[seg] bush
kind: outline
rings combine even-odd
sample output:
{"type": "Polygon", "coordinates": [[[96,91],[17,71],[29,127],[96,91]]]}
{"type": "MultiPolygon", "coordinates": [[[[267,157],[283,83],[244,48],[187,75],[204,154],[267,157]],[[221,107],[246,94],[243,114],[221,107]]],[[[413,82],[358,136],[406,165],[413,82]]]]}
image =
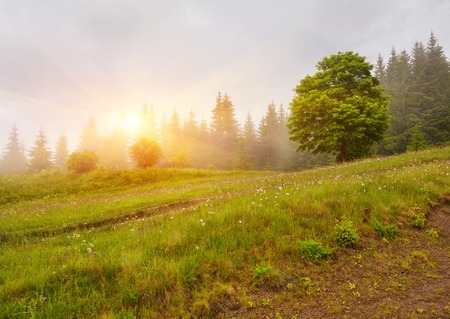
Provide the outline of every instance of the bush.
{"type": "Polygon", "coordinates": [[[325,247],[319,242],[317,242],[313,240],[309,240],[301,242],[299,246],[300,254],[306,258],[315,262],[317,262],[321,259],[327,258],[333,254],[333,252],[325,247]]]}
{"type": "Polygon", "coordinates": [[[357,233],[356,229],[353,225],[352,221],[348,221],[344,216],[341,221],[336,220],[336,224],[334,228],[334,240],[337,244],[338,246],[345,247],[350,246],[354,244],[358,241],[359,237],[357,233]]]}
{"type": "Polygon", "coordinates": [[[437,239],[438,237],[439,239],[439,234],[437,230],[433,229],[430,229],[426,231],[426,233],[429,237],[437,239]]]}
{"type": "Polygon", "coordinates": [[[261,263],[257,265],[254,269],[253,280],[259,284],[264,285],[266,285],[273,288],[282,286],[281,285],[281,277],[278,271],[275,269],[269,264],[265,262],[261,262],[261,263]]]}
{"type": "Polygon", "coordinates": [[[162,155],[162,151],[161,148],[157,142],[146,138],[141,138],[129,148],[129,152],[131,157],[135,163],[138,168],[147,168],[155,165],[162,155]]]}
{"type": "Polygon", "coordinates": [[[98,156],[92,151],[79,151],[71,153],[67,161],[67,169],[74,172],[78,173],[82,173],[91,171],[97,168],[97,163],[98,165],[99,160],[98,156]]]}
{"type": "Polygon", "coordinates": [[[415,206],[416,207],[413,207],[410,213],[411,219],[411,225],[416,228],[423,228],[425,227],[426,219],[426,213],[423,212],[420,208],[415,206]]]}
{"type": "Polygon", "coordinates": [[[398,233],[398,230],[396,226],[391,224],[387,225],[383,225],[379,222],[377,220],[374,224],[374,228],[381,237],[386,237],[391,238],[395,237],[398,233]]]}

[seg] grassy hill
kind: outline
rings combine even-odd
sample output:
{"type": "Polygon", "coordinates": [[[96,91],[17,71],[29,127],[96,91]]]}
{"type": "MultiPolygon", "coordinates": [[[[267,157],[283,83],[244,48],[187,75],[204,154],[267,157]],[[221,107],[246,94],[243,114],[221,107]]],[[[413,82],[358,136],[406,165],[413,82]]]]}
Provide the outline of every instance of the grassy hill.
{"type": "Polygon", "coordinates": [[[155,169],[136,171],[98,171],[83,175],[59,173],[0,177],[0,318],[363,318],[450,318],[450,147],[385,158],[371,159],[300,172],[229,172],[205,170],[155,169]]]}

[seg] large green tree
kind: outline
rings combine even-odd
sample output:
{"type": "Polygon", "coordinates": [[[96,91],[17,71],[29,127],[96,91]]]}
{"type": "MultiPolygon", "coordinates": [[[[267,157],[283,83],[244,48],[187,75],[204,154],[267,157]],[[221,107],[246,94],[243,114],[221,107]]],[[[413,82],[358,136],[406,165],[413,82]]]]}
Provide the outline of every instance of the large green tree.
{"type": "Polygon", "coordinates": [[[299,142],[298,149],[315,153],[327,153],[334,154],[339,162],[360,158],[368,155],[371,151],[373,143],[381,141],[384,137],[389,124],[388,107],[388,99],[380,85],[379,80],[370,73],[373,67],[364,57],[352,52],[339,53],[325,58],[317,64],[318,72],[312,76],[306,76],[295,89],[296,95],[291,103],[291,114],[288,120],[288,125],[291,140],[299,142]]]}

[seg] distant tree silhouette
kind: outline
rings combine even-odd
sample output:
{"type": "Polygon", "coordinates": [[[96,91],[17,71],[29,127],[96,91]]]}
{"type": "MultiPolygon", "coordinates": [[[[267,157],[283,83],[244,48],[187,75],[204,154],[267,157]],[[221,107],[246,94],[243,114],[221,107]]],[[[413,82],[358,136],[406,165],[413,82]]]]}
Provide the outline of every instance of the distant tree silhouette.
{"type": "Polygon", "coordinates": [[[420,42],[415,41],[410,55],[404,49],[400,54],[393,49],[385,70],[385,81],[381,82],[390,98],[390,104],[389,113],[391,117],[391,124],[387,134],[387,140],[380,144],[378,150],[379,154],[392,154],[406,151],[410,145],[416,143],[420,131],[428,145],[440,145],[448,143],[450,139],[450,66],[442,48],[432,32],[426,46],[420,42]]]}
{"type": "Polygon", "coordinates": [[[215,147],[214,158],[214,164],[219,168],[232,168],[233,155],[237,144],[238,132],[238,124],[235,118],[233,103],[226,93],[222,98],[220,91],[216,98],[216,106],[212,111],[213,115],[210,130],[210,134],[211,141],[215,147]]]}
{"type": "Polygon", "coordinates": [[[67,143],[67,137],[65,134],[61,134],[57,142],[54,155],[54,162],[55,166],[61,169],[66,169],[67,160],[69,155],[69,153],[67,143]]]}
{"type": "Polygon", "coordinates": [[[129,141],[129,134],[123,124],[125,115],[123,113],[118,123],[114,126],[110,134],[104,134],[102,137],[102,141],[100,150],[98,154],[100,161],[100,165],[108,168],[112,168],[117,169],[129,167],[129,164],[127,154],[127,149],[129,141]]]}
{"type": "Polygon", "coordinates": [[[158,134],[156,117],[155,117],[153,104],[149,109],[146,105],[144,105],[140,113],[140,125],[138,130],[137,131],[137,138],[144,137],[153,140],[158,140],[159,134],[158,134]]]}
{"type": "Polygon", "coordinates": [[[78,150],[82,151],[87,150],[93,151],[98,154],[100,154],[101,148],[101,135],[100,135],[94,118],[91,116],[87,124],[84,128],[81,135],[78,150]]]}
{"type": "Polygon", "coordinates": [[[250,113],[248,113],[242,130],[240,132],[238,138],[237,148],[235,154],[235,160],[234,167],[238,169],[250,170],[257,169],[256,155],[258,148],[258,139],[253,119],[250,113]]]}
{"type": "Polygon", "coordinates": [[[51,155],[51,151],[47,147],[47,139],[44,132],[42,128],[41,128],[36,138],[34,146],[29,152],[30,157],[29,166],[30,171],[39,172],[39,171],[48,170],[52,168],[51,155]]]}
{"type": "Polygon", "coordinates": [[[259,149],[258,147],[259,157],[258,155],[259,160],[260,168],[269,169],[273,169],[277,166],[278,158],[278,146],[280,142],[278,134],[280,126],[275,104],[272,102],[268,105],[265,116],[261,120],[258,131],[259,139],[259,149]]]}
{"type": "Polygon", "coordinates": [[[26,170],[27,164],[26,158],[23,151],[23,147],[20,142],[19,137],[18,130],[15,124],[12,129],[8,139],[8,143],[5,150],[2,161],[0,161],[0,172],[9,174],[22,173],[26,170]]]}

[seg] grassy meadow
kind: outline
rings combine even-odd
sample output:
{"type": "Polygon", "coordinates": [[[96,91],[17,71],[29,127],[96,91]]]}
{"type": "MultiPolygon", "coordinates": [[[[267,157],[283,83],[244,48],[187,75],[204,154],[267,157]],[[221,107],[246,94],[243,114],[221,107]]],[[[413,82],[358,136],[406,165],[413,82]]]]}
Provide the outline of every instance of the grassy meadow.
{"type": "Polygon", "coordinates": [[[120,171],[100,170],[81,175],[55,172],[16,176],[0,175],[0,318],[342,318],[450,318],[450,212],[450,147],[390,157],[369,159],[299,172],[257,172],[180,169],[156,169],[120,171]]]}

